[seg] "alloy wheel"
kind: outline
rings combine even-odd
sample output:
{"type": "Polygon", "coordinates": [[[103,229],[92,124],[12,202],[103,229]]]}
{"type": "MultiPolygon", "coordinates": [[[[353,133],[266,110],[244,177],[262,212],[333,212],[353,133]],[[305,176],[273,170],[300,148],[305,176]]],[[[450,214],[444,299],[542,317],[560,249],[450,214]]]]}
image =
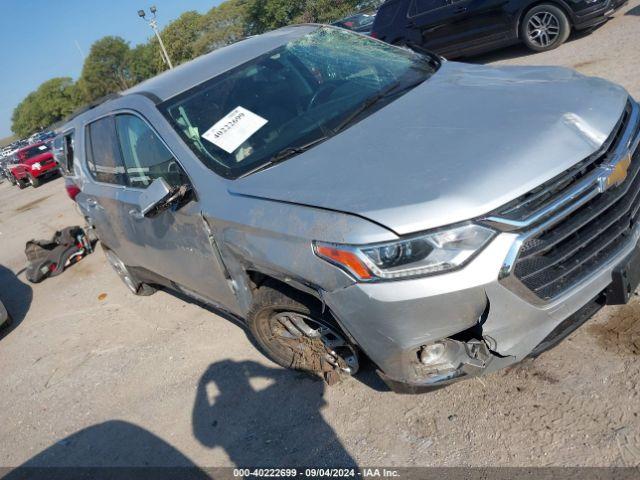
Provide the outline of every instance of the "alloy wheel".
{"type": "Polygon", "coordinates": [[[527,35],[532,43],[540,47],[547,47],[551,45],[556,41],[560,34],[560,22],[556,15],[548,11],[540,11],[531,16],[527,24],[527,35]]]}
{"type": "Polygon", "coordinates": [[[293,353],[293,367],[307,370],[320,371],[326,371],[334,368],[353,374],[358,370],[358,364],[357,355],[345,339],[325,322],[297,312],[289,311],[281,311],[272,315],[269,321],[269,329],[272,342],[276,348],[293,353]]]}

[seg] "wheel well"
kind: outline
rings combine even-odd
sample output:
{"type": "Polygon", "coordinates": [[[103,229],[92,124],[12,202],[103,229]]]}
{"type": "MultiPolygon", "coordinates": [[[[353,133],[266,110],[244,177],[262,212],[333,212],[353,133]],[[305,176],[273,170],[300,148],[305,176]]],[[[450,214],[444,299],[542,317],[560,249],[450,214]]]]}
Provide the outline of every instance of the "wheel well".
{"type": "Polygon", "coordinates": [[[266,283],[269,283],[271,287],[275,288],[283,293],[292,293],[296,295],[296,298],[308,305],[318,307],[322,310],[323,304],[320,298],[291,284],[273,276],[257,271],[250,270],[246,272],[251,283],[251,288],[254,293],[259,288],[266,283]]]}
{"type": "Polygon", "coordinates": [[[540,0],[534,2],[529,5],[523,10],[518,18],[516,28],[516,33],[518,38],[520,38],[520,28],[522,21],[524,17],[531,9],[535,7],[543,4],[547,4],[552,5],[560,9],[566,16],[568,20],[570,25],[573,26],[572,17],[568,8],[564,3],[556,0],[540,0]]]}
{"type": "Polygon", "coordinates": [[[249,270],[246,273],[249,278],[251,283],[251,287],[254,292],[263,285],[267,283],[272,287],[285,294],[291,295],[299,302],[304,303],[310,307],[314,307],[321,311],[328,311],[336,325],[345,336],[353,345],[357,345],[356,341],[344,326],[340,320],[324,303],[317,292],[309,287],[308,291],[290,283],[270,275],[261,272],[249,270]],[[314,293],[309,292],[314,291],[314,293]]]}

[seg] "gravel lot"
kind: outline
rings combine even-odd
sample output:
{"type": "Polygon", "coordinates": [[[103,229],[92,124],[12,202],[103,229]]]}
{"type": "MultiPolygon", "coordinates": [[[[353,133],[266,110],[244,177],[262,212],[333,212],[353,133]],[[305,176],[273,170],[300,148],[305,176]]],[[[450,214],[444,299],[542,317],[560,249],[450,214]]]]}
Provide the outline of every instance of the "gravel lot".
{"type": "MultiPolygon", "coordinates": [[[[640,465],[640,321],[640,301],[602,311],[556,349],[511,369],[424,395],[404,396],[388,392],[370,371],[328,389],[322,382],[278,368],[254,349],[240,325],[163,291],[149,298],[132,296],[109,268],[100,250],[60,276],[32,286],[24,279],[24,243],[31,238],[47,238],[57,229],[80,221],[58,178],[37,189],[19,190],[5,182],[0,185],[0,295],[17,322],[0,340],[0,466],[35,465],[260,465],[499,466],[625,466],[640,465]]],[[[558,50],[533,56],[518,46],[471,60],[484,63],[562,65],[619,82],[640,99],[640,0],[634,0],[621,9],[611,21],[589,34],[576,36],[558,50]]]]}

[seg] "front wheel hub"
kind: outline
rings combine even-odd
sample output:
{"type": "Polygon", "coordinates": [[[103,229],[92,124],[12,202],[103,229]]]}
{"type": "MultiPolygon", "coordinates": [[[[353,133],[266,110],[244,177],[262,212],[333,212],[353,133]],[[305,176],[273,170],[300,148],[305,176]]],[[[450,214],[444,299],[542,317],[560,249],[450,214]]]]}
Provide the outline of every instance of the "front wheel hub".
{"type": "Polygon", "coordinates": [[[336,329],[323,320],[318,320],[306,315],[297,312],[283,311],[273,315],[270,320],[270,328],[274,337],[280,347],[292,351],[294,355],[294,367],[327,373],[334,371],[342,372],[352,375],[360,368],[356,351],[336,329]]]}

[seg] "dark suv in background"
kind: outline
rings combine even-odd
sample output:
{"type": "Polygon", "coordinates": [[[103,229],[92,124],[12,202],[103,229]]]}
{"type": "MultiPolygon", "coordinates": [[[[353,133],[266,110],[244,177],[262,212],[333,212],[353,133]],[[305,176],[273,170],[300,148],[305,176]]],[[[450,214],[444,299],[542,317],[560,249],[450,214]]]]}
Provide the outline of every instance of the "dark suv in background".
{"type": "Polygon", "coordinates": [[[594,26],[606,21],[615,9],[624,4],[625,0],[552,0],[541,3],[535,0],[389,0],[380,7],[373,25],[371,36],[398,45],[420,46],[450,58],[476,54],[522,41],[533,51],[546,51],[556,48],[566,41],[572,28],[579,30],[594,26]]]}
{"type": "Polygon", "coordinates": [[[332,25],[365,34],[370,34],[375,19],[376,11],[370,11],[368,12],[363,12],[355,14],[332,23],[332,25]]]}

